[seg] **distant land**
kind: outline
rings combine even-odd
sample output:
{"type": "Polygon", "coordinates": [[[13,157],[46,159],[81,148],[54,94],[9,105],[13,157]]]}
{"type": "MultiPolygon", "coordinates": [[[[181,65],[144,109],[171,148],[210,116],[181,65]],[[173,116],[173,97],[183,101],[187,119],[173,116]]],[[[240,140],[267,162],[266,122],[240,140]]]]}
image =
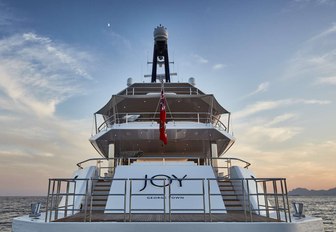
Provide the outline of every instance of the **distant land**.
{"type": "Polygon", "coordinates": [[[288,195],[293,196],[336,196],[336,187],[328,190],[309,190],[305,188],[300,188],[292,189],[294,190],[288,192],[288,195]]]}

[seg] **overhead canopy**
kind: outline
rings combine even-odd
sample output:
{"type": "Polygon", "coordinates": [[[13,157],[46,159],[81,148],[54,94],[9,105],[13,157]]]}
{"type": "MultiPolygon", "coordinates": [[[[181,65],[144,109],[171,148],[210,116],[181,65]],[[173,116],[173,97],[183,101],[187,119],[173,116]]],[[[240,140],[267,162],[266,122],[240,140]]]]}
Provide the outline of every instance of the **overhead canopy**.
{"type": "MultiPolygon", "coordinates": [[[[110,116],[114,113],[125,113],[148,112],[153,112],[157,111],[160,98],[160,94],[140,95],[113,95],[109,102],[96,113],[101,115],[110,116]]],[[[166,93],[165,96],[167,103],[167,111],[176,112],[209,112],[213,115],[225,114],[229,112],[220,105],[217,101],[213,95],[178,95],[171,93],[166,93]]]]}

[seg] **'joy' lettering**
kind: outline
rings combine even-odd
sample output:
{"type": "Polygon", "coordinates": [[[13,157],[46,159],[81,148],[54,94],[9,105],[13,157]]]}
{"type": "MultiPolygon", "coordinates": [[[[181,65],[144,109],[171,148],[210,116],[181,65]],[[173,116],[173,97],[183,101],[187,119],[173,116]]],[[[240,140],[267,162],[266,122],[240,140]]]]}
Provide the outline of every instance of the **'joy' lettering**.
{"type": "Polygon", "coordinates": [[[148,175],[145,175],[144,184],[143,188],[138,191],[142,191],[147,187],[148,179],[152,185],[156,187],[164,187],[169,186],[172,182],[173,180],[177,180],[179,184],[179,187],[182,187],[182,182],[187,176],[188,175],[184,175],[182,178],[178,178],[176,175],[172,175],[172,177],[162,174],[152,176],[149,180],[148,175]]]}

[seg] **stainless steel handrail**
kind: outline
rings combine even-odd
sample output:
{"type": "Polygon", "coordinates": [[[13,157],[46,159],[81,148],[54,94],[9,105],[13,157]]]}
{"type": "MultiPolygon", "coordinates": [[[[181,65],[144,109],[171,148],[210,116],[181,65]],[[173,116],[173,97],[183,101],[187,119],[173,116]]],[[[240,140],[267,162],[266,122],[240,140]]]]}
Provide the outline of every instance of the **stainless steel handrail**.
{"type": "MultiPolygon", "coordinates": [[[[233,182],[237,182],[241,183],[232,186],[242,186],[242,188],[240,189],[235,188],[235,194],[239,200],[240,196],[243,199],[240,199],[242,208],[243,208],[246,221],[253,221],[253,215],[257,214],[261,215],[264,211],[267,217],[271,217],[270,213],[274,212],[276,217],[275,219],[279,221],[287,222],[291,222],[290,211],[290,206],[289,208],[287,189],[281,187],[280,192],[278,190],[278,183],[281,185],[286,185],[286,178],[222,178],[208,178],[209,186],[209,206],[211,206],[211,196],[219,195],[217,194],[211,193],[210,186],[210,181],[216,181],[227,180],[233,182]],[[257,198],[257,208],[253,208],[249,199],[252,197],[257,198]],[[250,186],[251,181],[256,183],[256,193],[251,193],[250,186]],[[274,204],[272,205],[269,204],[269,197],[274,198],[274,204]],[[272,188],[269,190],[264,186],[269,182],[272,188]],[[259,198],[263,197],[264,199],[265,205],[262,204],[259,198]],[[263,183],[259,187],[258,183],[263,183]],[[246,204],[246,199],[248,200],[247,205],[246,204]],[[262,188],[262,191],[257,189],[262,188]],[[247,214],[250,214],[248,219],[247,214]]],[[[212,221],[212,213],[213,209],[210,207],[209,211],[210,217],[210,221],[212,221]]]]}
{"type": "MultiPolygon", "coordinates": [[[[123,124],[135,122],[149,122],[153,123],[153,121],[159,121],[159,114],[156,112],[129,112],[125,113],[117,113],[106,118],[104,120],[98,127],[98,121],[97,123],[96,115],[94,115],[95,121],[96,134],[108,128],[112,125],[117,124],[123,124]],[[129,121],[127,117],[131,115],[142,115],[134,121],[129,121]]],[[[212,125],[224,131],[229,131],[230,118],[228,117],[227,126],[220,120],[220,116],[214,115],[208,112],[171,112],[167,114],[167,121],[190,121],[200,123],[212,123],[212,125]],[[189,115],[192,117],[184,117],[179,115],[189,115]]]]}
{"type": "MultiPolygon", "coordinates": [[[[161,86],[147,86],[141,87],[143,86],[138,86],[136,87],[128,87],[123,91],[118,94],[126,93],[123,95],[133,95],[146,94],[150,92],[148,91],[143,91],[146,89],[151,89],[156,90],[156,94],[160,94],[161,88],[161,86]]],[[[165,88],[165,92],[169,94],[170,90],[174,90],[174,93],[178,94],[191,95],[197,95],[200,93],[199,92],[198,88],[194,87],[189,87],[173,86],[169,86],[165,85],[164,88],[165,88]]]]}
{"type": "MultiPolygon", "coordinates": [[[[117,209],[110,209],[105,207],[105,211],[113,211],[118,210],[123,212],[124,216],[124,221],[127,221],[126,216],[126,200],[128,194],[129,200],[129,216],[128,221],[132,221],[132,212],[150,211],[163,212],[163,220],[166,221],[166,215],[169,214],[169,221],[172,221],[172,213],[182,211],[190,212],[201,211],[204,216],[204,221],[206,221],[206,200],[208,200],[209,216],[209,221],[212,221],[212,214],[220,209],[212,208],[211,200],[211,196],[222,195],[217,193],[212,193],[211,188],[211,180],[216,182],[224,180],[228,180],[237,183],[233,184],[236,196],[241,202],[245,217],[245,221],[253,221],[255,214],[263,215],[263,211],[267,217],[272,217],[278,221],[287,222],[291,222],[290,211],[288,201],[286,182],[285,178],[228,178],[185,178],[184,181],[202,181],[202,189],[201,193],[172,193],[170,185],[166,185],[167,178],[158,179],[164,181],[162,191],[162,193],[158,194],[132,193],[132,181],[143,180],[147,178],[133,178],[129,179],[111,178],[107,178],[103,180],[111,180],[111,184],[115,181],[124,181],[124,190],[120,193],[110,193],[106,194],[107,197],[116,196],[122,196],[124,200],[123,208],[117,209]],[[158,195],[162,196],[163,202],[162,208],[157,208],[153,209],[147,208],[139,208],[133,209],[132,204],[132,196],[150,196],[158,195]],[[171,203],[171,196],[198,196],[202,197],[202,208],[192,208],[194,209],[183,208],[173,209],[171,203]],[[259,199],[257,205],[251,206],[250,198],[255,198],[259,199]],[[257,191],[251,191],[250,186],[251,182],[256,184],[257,191]],[[274,204],[271,206],[267,200],[274,199],[274,204]],[[268,184],[270,188],[266,188],[268,184]],[[207,189],[205,184],[208,184],[207,189]],[[127,185],[130,188],[127,190],[127,185]],[[168,202],[165,198],[168,197],[168,202]],[[168,187],[168,193],[166,190],[168,187]]],[[[48,191],[48,195],[46,209],[46,216],[45,220],[53,221],[65,216],[70,216],[78,212],[83,212],[83,222],[87,220],[92,221],[92,215],[97,209],[93,209],[93,204],[92,193],[94,189],[93,184],[102,178],[88,178],[77,179],[55,178],[49,180],[48,191]],[[76,184],[77,181],[85,181],[86,188],[85,193],[76,193],[76,186],[71,192],[68,186],[70,182],[76,184]],[[75,209],[75,197],[84,197],[85,204],[75,209]],[[60,199],[69,197],[73,195],[72,203],[65,201],[65,205],[59,205],[60,199]],[[61,190],[63,181],[67,185],[63,193],[61,190]],[[91,188],[88,187],[91,182],[91,188]],[[59,214],[63,211],[63,215],[59,214]]]]}
{"type": "MultiPolygon", "coordinates": [[[[230,168],[232,165],[232,161],[236,161],[240,162],[245,165],[241,166],[244,168],[247,168],[252,164],[244,160],[238,158],[226,157],[207,158],[207,157],[201,158],[203,157],[181,156],[176,156],[166,157],[154,156],[152,157],[131,157],[127,158],[123,157],[105,158],[93,158],[87,159],[76,164],[79,169],[83,169],[82,165],[89,162],[94,161],[109,161],[113,160],[115,161],[117,165],[122,165],[122,161],[127,160],[129,165],[132,162],[139,160],[155,160],[153,159],[162,160],[162,162],[165,162],[171,160],[181,159],[182,161],[183,159],[194,160],[199,165],[201,165],[201,163],[206,164],[212,164],[211,160],[222,160],[226,162],[228,166],[222,167],[213,167],[216,168],[230,168]],[[203,162],[200,161],[205,161],[203,162]]],[[[103,168],[105,167],[100,167],[103,168]]]]}

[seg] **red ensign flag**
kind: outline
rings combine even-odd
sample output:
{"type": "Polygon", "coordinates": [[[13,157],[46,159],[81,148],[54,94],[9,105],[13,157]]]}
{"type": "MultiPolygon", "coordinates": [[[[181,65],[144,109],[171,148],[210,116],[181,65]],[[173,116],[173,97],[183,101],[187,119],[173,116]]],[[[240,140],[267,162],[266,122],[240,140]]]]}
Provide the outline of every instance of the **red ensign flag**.
{"type": "Polygon", "coordinates": [[[163,90],[161,90],[160,107],[160,140],[162,140],[164,144],[167,144],[168,140],[167,141],[166,124],[166,103],[164,95],[163,90]]]}

